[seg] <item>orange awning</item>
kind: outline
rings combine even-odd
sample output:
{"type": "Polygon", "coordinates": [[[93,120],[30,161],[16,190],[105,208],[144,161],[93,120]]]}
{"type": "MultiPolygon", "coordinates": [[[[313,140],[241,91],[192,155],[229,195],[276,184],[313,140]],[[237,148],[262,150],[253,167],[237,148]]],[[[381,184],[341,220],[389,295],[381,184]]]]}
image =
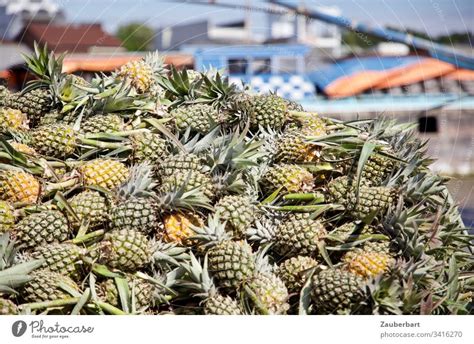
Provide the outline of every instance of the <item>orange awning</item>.
{"type": "Polygon", "coordinates": [[[462,69],[458,69],[444,76],[445,78],[449,79],[460,80],[458,81],[467,80],[474,80],[474,71],[472,70],[462,69]]]}

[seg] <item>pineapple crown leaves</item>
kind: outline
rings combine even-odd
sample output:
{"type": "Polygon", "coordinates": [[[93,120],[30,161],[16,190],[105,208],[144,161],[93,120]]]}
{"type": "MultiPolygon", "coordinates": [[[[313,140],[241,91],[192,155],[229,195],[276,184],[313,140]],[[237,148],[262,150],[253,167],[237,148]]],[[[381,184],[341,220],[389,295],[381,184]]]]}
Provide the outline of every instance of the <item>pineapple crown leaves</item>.
{"type": "Polygon", "coordinates": [[[156,52],[151,52],[146,54],[143,60],[152,70],[155,78],[166,75],[167,71],[166,66],[164,61],[164,57],[160,55],[158,51],[154,51],[156,52]]]}
{"type": "Polygon", "coordinates": [[[274,219],[265,216],[256,221],[253,227],[248,228],[246,235],[250,241],[258,242],[261,244],[272,243],[275,237],[277,225],[274,219]]]}
{"type": "Polygon", "coordinates": [[[189,260],[188,248],[180,247],[175,244],[171,243],[166,243],[160,240],[157,240],[152,242],[151,246],[153,251],[152,260],[155,266],[159,268],[163,268],[164,264],[173,266],[177,267],[181,266],[182,262],[189,260]]]}
{"type": "Polygon", "coordinates": [[[174,108],[184,103],[190,103],[195,102],[199,97],[199,89],[202,83],[202,79],[198,80],[191,81],[188,74],[186,70],[179,71],[171,65],[170,70],[170,77],[161,76],[157,80],[158,85],[162,87],[166,92],[167,97],[171,99],[170,108],[174,108]]]}
{"type": "Polygon", "coordinates": [[[117,191],[117,197],[127,199],[133,197],[149,197],[154,195],[152,189],[157,186],[153,181],[152,175],[153,175],[152,167],[149,163],[145,162],[140,164],[135,165],[130,168],[130,176],[127,181],[120,186],[117,191]]]}
{"type": "Polygon", "coordinates": [[[188,153],[200,154],[209,150],[212,145],[218,137],[220,131],[220,127],[216,127],[203,136],[197,134],[190,138],[191,129],[189,128],[183,133],[179,140],[182,145],[183,150],[188,153]]]}
{"type": "Polygon", "coordinates": [[[365,294],[369,296],[367,302],[372,310],[372,314],[378,315],[381,314],[386,314],[403,315],[403,302],[401,299],[402,288],[396,276],[390,275],[380,275],[370,280],[364,285],[366,290],[365,294]]]}
{"type": "Polygon", "coordinates": [[[201,227],[190,225],[191,228],[195,234],[191,238],[191,240],[196,240],[200,242],[205,247],[211,247],[220,242],[226,241],[232,239],[230,234],[226,230],[226,223],[221,221],[219,215],[213,214],[215,215],[209,215],[207,221],[207,225],[201,227]]]}
{"type": "Polygon", "coordinates": [[[237,92],[237,88],[235,84],[229,83],[228,77],[222,77],[220,73],[216,71],[215,73],[201,73],[204,83],[203,87],[204,91],[201,98],[210,102],[217,105],[218,108],[222,108],[237,92]]]}
{"type": "Polygon", "coordinates": [[[203,263],[202,263],[195,257],[193,253],[190,253],[190,257],[189,261],[180,265],[187,273],[184,277],[186,278],[178,281],[178,285],[196,292],[194,295],[198,297],[205,298],[209,297],[217,293],[217,289],[209,273],[208,268],[208,259],[207,254],[204,258],[203,263]]]}

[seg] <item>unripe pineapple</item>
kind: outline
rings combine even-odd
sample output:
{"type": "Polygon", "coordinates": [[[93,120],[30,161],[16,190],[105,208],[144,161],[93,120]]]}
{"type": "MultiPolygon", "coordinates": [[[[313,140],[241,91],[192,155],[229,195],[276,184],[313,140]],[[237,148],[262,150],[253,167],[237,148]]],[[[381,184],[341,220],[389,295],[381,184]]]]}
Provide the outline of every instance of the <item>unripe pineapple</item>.
{"type": "Polygon", "coordinates": [[[27,115],[23,113],[19,110],[8,108],[0,108],[0,133],[25,131],[29,129],[27,115]]]}
{"type": "Polygon", "coordinates": [[[12,229],[13,225],[15,224],[15,216],[14,209],[10,203],[4,201],[0,201],[0,234],[4,233],[12,229]]]}
{"type": "Polygon", "coordinates": [[[259,126],[268,127],[275,129],[279,129],[284,125],[288,118],[288,109],[287,102],[282,98],[278,96],[270,94],[271,95],[258,95],[249,97],[244,107],[248,115],[250,121],[250,125],[254,128],[258,128],[259,126]]]}
{"type": "Polygon", "coordinates": [[[0,315],[18,315],[19,313],[18,306],[10,300],[3,298],[0,297],[0,315]]]}
{"type": "MultiPolygon", "coordinates": [[[[135,306],[138,311],[152,306],[154,301],[154,293],[156,289],[155,285],[144,279],[131,275],[127,275],[126,278],[129,290],[132,295],[133,292],[135,299],[135,306]]],[[[121,307],[121,304],[119,294],[116,283],[113,279],[107,279],[99,284],[97,292],[98,296],[106,302],[116,307],[121,307]]]]}
{"type": "Polygon", "coordinates": [[[314,180],[312,174],[302,167],[297,165],[283,164],[271,166],[264,175],[261,182],[264,189],[268,192],[272,192],[280,188],[287,192],[304,192],[312,190],[314,180]]]}
{"type": "Polygon", "coordinates": [[[327,126],[325,121],[320,117],[316,115],[311,115],[300,120],[301,126],[301,131],[305,136],[312,137],[324,136],[327,135],[327,126]]]}
{"type": "Polygon", "coordinates": [[[305,135],[299,130],[291,130],[286,132],[278,139],[277,144],[277,149],[275,159],[277,162],[286,163],[296,163],[316,161],[317,157],[317,146],[307,143],[305,135]]]}
{"type": "MultiPolygon", "coordinates": [[[[361,177],[367,181],[368,185],[373,186],[380,186],[383,181],[387,178],[394,168],[395,164],[393,160],[379,154],[372,154],[367,160],[362,171],[361,177]]],[[[347,171],[348,174],[355,175],[357,170],[358,159],[355,159],[350,166],[349,171],[347,171]]]]}
{"type": "MultiPolygon", "coordinates": [[[[289,296],[288,291],[283,281],[273,273],[266,272],[264,273],[257,273],[248,284],[259,303],[268,313],[277,315],[286,314],[290,307],[288,303],[289,296]]],[[[261,311],[257,307],[257,311],[261,311]]]]}
{"type": "Polygon", "coordinates": [[[49,90],[44,88],[37,88],[25,93],[18,92],[11,95],[6,99],[5,106],[8,107],[19,110],[24,113],[28,115],[28,119],[30,120],[30,125],[34,127],[38,124],[43,115],[47,113],[51,110],[52,100],[51,94],[49,90]]]}
{"type": "Polygon", "coordinates": [[[139,93],[143,93],[148,91],[152,85],[154,81],[153,73],[153,69],[143,60],[134,60],[136,61],[131,61],[124,65],[118,70],[117,75],[119,79],[128,80],[131,84],[139,93]]]}
{"type": "Polygon", "coordinates": [[[120,203],[112,208],[110,213],[111,223],[111,227],[116,230],[137,230],[144,233],[148,233],[154,230],[158,221],[157,214],[157,206],[150,199],[144,198],[134,198],[134,197],[120,203]]]}
{"type": "Polygon", "coordinates": [[[73,128],[67,125],[61,124],[53,124],[55,125],[42,126],[32,131],[30,137],[30,144],[38,153],[43,155],[58,158],[63,158],[67,157],[73,153],[77,144],[77,135],[73,128]]]}
{"type": "Polygon", "coordinates": [[[141,232],[134,230],[115,230],[105,234],[104,238],[99,244],[99,261],[112,268],[115,268],[124,271],[135,271],[143,267],[149,263],[151,258],[151,246],[149,241],[141,232]]]}
{"type": "Polygon", "coordinates": [[[177,188],[183,188],[185,193],[192,190],[198,189],[206,196],[210,199],[213,199],[215,195],[214,185],[210,177],[203,173],[195,171],[190,172],[184,171],[167,177],[162,180],[162,184],[160,190],[163,192],[171,192],[177,188]]]}
{"type": "Polygon", "coordinates": [[[225,296],[217,294],[205,300],[204,307],[204,315],[242,315],[242,312],[236,300],[233,299],[229,296],[225,296]]]}
{"type": "Polygon", "coordinates": [[[290,292],[299,292],[306,282],[308,277],[307,275],[309,270],[317,266],[318,262],[312,258],[307,256],[297,256],[288,259],[282,262],[278,267],[276,271],[277,276],[281,278],[290,292]]]}
{"type": "Polygon", "coordinates": [[[244,241],[236,241],[224,240],[208,250],[209,270],[217,281],[219,285],[225,288],[236,288],[244,282],[253,276],[256,268],[255,261],[250,245],[244,241]]]}
{"type": "Polygon", "coordinates": [[[179,131],[185,131],[189,128],[199,133],[206,134],[213,128],[217,125],[218,118],[218,114],[217,110],[213,107],[209,105],[205,104],[194,104],[192,105],[182,106],[175,109],[171,111],[170,115],[174,118],[176,125],[179,131]]]}
{"type": "Polygon", "coordinates": [[[387,271],[393,265],[394,261],[393,257],[389,254],[381,252],[366,251],[359,249],[355,249],[355,250],[348,252],[343,256],[342,260],[345,264],[345,268],[352,273],[364,278],[374,277],[387,271]]]}
{"type": "Polygon", "coordinates": [[[123,118],[116,114],[107,114],[103,115],[97,115],[89,118],[82,123],[81,124],[81,133],[86,134],[105,133],[109,133],[121,131],[124,129],[124,123],[123,118]]]}
{"type": "Polygon", "coordinates": [[[0,107],[3,107],[7,98],[10,96],[10,92],[6,86],[0,85],[0,107]]]}
{"type": "Polygon", "coordinates": [[[312,298],[315,303],[317,313],[328,313],[332,314],[344,311],[358,305],[364,298],[364,292],[363,288],[364,280],[360,277],[350,272],[338,269],[327,269],[321,271],[313,276],[312,281],[312,298]]]}
{"type": "Polygon", "coordinates": [[[55,243],[62,242],[68,239],[70,234],[71,234],[66,217],[59,210],[46,210],[41,212],[28,215],[18,222],[14,227],[13,231],[21,247],[26,248],[30,248],[49,243],[55,243]]]}
{"type": "Polygon", "coordinates": [[[215,206],[215,212],[222,221],[227,221],[229,227],[235,235],[240,237],[245,235],[247,228],[252,225],[255,219],[257,211],[257,208],[250,197],[244,196],[234,196],[225,196],[219,200],[219,201],[215,206]]]}
{"type": "Polygon", "coordinates": [[[189,153],[180,153],[178,154],[172,155],[165,158],[163,160],[158,166],[160,175],[163,177],[172,176],[179,172],[185,172],[196,171],[203,172],[203,167],[201,159],[197,155],[189,153]]]}
{"type": "Polygon", "coordinates": [[[132,162],[137,163],[141,163],[147,161],[152,163],[156,163],[163,159],[167,156],[167,143],[159,134],[148,132],[142,132],[144,133],[133,134],[130,138],[132,145],[132,151],[131,158],[132,162]]]}
{"type": "Polygon", "coordinates": [[[8,202],[15,203],[31,204],[36,202],[40,195],[40,183],[34,176],[26,172],[11,170],[0,171],[0,199],[8,202]]]}
{"type": "Polygon", "coordinates": [[[79,288],[75,282],[71,278],[49,270],[37,270],[31,273],[32,278],[24,287],[21,293],[26,302],[34,302],[53,301],[73,297],[73,296],[64,290],[68,288],[79,292],[79,288]]]}
{"type": "Polygon", "coordinates": [[[124,182],[129,177],[129,169],[122,163],[112,159],[96,159],[87,162],[78,168],[83,178],[84,186],[98,186],[112,190],[116,188],[124,182]]]}
{"type": "MultiPolygon", "coordinates": [[[[80,221],[88,220],[89,227],[94,228],[102,225],[109,220],[109,202],[106,197],[94,190],[86,190],[74,196],[69,200],[69,204],[76,214],[80,221]]],[[[71,216],[70,221],[74,220],[71,216]]]]}
{"type": "Polygon", "coordinates": [[[307,214],[298,214],[296,215],[290,215],[289,218],[279,224],[276,228],[275,232],[273,249],[281,256],[289,257],[297,255],[304,255],[306,256],[313,255],[318,252],[318,243],[324,240],[327,233],[326,229],[320,221],[311,219],[307,214]]]}
{"type": "Polygon", "coordinates": [[[53,243],[37,247],[32,254],[32,258],[37,259],[44,259],[44,262],[42,266],[43,269],[59,273],[70,277],[76,280],[80,279],[82,264],[83,264],[82,259],[83,250],[77,245],[66,243],[53,243]]]}
{"type": "Polygon", "coordinates": [[[183,213],[179,213],[175,212],[175,213],[165,215],[163,220],[162,231],[161,235],[164,241],[170,243],[176,243],[182,246],[194,233],[190,226],[203,227],[203,222],[201,218],[195,214],[189,212],[183,213]]]}
{"type": "Polygon", "coordinates": [[[31,147],[23,143],[12,141],[8,143],[18,152],[29,155],[34,156],[36,156],[38,153],[31,147]]]}
{"type": "MultiPolygon", "coordinates": [[[[61,122],[63,118],[65,115],[59,111],[52,111],[43,115],[40,120],[38,124],[40,126],[52,125],[61,122]]],[[[71,123],[64,123],[67,124],[73,124],[71,123]]]]}

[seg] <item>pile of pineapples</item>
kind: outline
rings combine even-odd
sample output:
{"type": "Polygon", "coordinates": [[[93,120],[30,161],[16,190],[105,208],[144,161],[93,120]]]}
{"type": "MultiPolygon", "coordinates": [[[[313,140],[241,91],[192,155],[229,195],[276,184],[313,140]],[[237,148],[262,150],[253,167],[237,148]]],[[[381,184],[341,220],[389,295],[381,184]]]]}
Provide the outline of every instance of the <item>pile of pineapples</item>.
{"type": "Polygon", "coordinates": [[[448,314],[472,313],[473,271],[472,241],[447,190],[446,179],[429,172],[424,143],[415,137],[410,126],[385,120],[342,122],[305,111],[300,105],[273,94],[260,95],[234,87],[217,72],[200,73],[166,68],[157,53],[127,64],[110,75],[96,75],[91,81],[62,73],[62,59],[37,46],[34,55],[25,59],[29,68],[38,77],[21,92],[12,94],[5,88],[0,88],[0,314],[448,314]]]}

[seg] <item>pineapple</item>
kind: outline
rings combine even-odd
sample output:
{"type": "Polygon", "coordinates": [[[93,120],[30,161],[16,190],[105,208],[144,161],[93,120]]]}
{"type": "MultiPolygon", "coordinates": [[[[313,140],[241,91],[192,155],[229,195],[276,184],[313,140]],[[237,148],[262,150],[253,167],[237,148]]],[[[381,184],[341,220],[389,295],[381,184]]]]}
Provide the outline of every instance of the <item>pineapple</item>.
{"type": "Polygon", "coordinates": [[[130,137],[132,147],[132,153],[130,157],[130,160],[135,163],[142,163],[146,161],[151,163],[155,163],[159,162],[167,156],[167,141],[165,140],[158,134],[150,132],[144,132],[142,133],[135,134],[130,137]]]}
{"type": "Polygon", "coordinates": [[[394,262],[393,257],[389,254],[382,252],[367,251],[359,249],[355,249],[355,250],[348,252],[343,256],[342,260],[345,264],[348,271],[361,277],[366,278],[374,277],[380,274],[387,272],[390,267],[394,262]]]}
{"type": "Polygon", "coordinates": [[[289,111],[291,111],[304,112],[304,109],[302,105],[294,101],[288,99],[284,99],[285,102],[289,111]]]}
{"type": "Polygon", "coordinates": [[[281,256],[289,257],[297,255],[313,255],[318,252],[318,243],[323,241],[328,232],[320,221],[311,219],[309,215],[305,214],[297,214],[295,215],[291,215],[277,226],[274,235],[274,245],[273,249],[281,256]]]}
{"type": "Polygon", "coordinates": [[[9,142],[9,143],[16,151],[26,155],[35,156],[38,154],[33,148],[23,143],[13,141],[9,142]]]}
{"type": "Polygon", "coordinates": [[[30,274],[32,279],[25,285],[21,293],[26,302],[34,302],[53,301],[73,297],[68,291],[79,293],[79,288],[75,282],[70,278],[53,271],[43,270],[37,270],[30,274]]]}
{"type": "Polygon", "coordinates": [[[244,236],[248,227],[250,227],[253,223],[257,214],[257,208],[251,198],[247,196],[234,196],[225,196],[219,200],[219,201],[215,206],[215,212],[221,220],[226,221],[234,235],[240,237],[244,236]]]}
{"type": "Polygon", "coordinates": [[[13,132],[20,132],[28,130],[29,126],[28,125],[28,120],[27,115],[23,113],[19,110],[8,108],[0,108],[0,133],[13,132]]]}
{"type": "Polygon", "coordinates": [[[63,158],[67,157],[73,153],[76,147],[77,135],[73,128],[67,125],[61,124],[54,124],[51,125],[39,127],[32,131],[30,137],[30,142],[29,142],[36,152],[43,155],[58,158],[63,158]]]}
{"type": "Polygon", "coordinates": [[[203,172],[203,167],[202,162],[200,157],[194,154],[190,153],[177,153],[179,154],[171,155],[163,159],[161,163],[158,167],[161,178],[172,176],[179,172],[188,172],[192,171],[203,172]]]}
{"type": "MultiPolygon", "coordinates": [[[[361,176],[371,186],[380,186],[384,180],[388,177],[394,168],[395,164],[393,160],[382,155],[378,154],[372,154],[367,160],[363,168],[361,176]]],[[[357,169],[358,159],[354,159],[347,173],[355,176],[357,169]]]]}
{"type": "Polygon", "coordinates": [[[280,163],[296,163],[311,162],[317,160],[318,156],[317,151],[317,146],[311,144],[306,142],[305,134],[298,130],[289,130],[284,133],[277,141],[277,149],[276,153],[275,160],[280,163]]]}
{"type": "MultiPolygon", "coordinates": [[[[126,280],[130,293],[132,293],[135,300],[135,308],[138,310],[143,310],[150,307],[154,302],[154,294],[156,290],[156,286],[152,283],[142,278],[128,274],[126,276],[126,280]]],[[[98,284],[97,295],[106,302],[116,307],[121,307],[121,302],[117,285],[113,279],[108,279],[98,284]]]]}
{"type": "Polygon", "coordinates": [[[41,212],[28,215],[18,222],[14,227],[13,231],[21,247],[26,248],[32,248],[42,244],[63,242],[67,240],[71,233],[66,217],[59,210],[46,210],[41,212]]]}
{"type": "Polygon", "coordinates": [[[249,118],[250,124],[253,128],[264,127],[268,127],[274,129],[280,129],[284,125],[288,118],[288,106],[286,101],[282,98],[271,93],[270,95],[259,95],[248,97],[243,107],[249,118]]]}
{"type": "Polygon", "coordinates": [[[148,239],[139,231],[123,229],[125,230],[116,230],[106,233],[103,240],[98,244],[99,261],[104,264],[112,268],[118,269],[123,271],[132,272],[144,267],[151,261],[151,245],[148,239]]]}
{"type": "Polygon", "coordinates": [[[161,235],[164,241],[170,243],[176,243],[180,245],[185,244],[190,237],[194,234],[194,232],[191,227],[194,226],[198,227],[202,227],[204,224],[201,218],[195,214],[190,212],[174,212],[164,216],[161,232],[161,235]]]}
{"type": "Polygon", "coordinates": [[[192,130],[202,134],[206,134],[217,125],[218,119],[218,114],[217,110],[213,107],[209,105],[205,104],[194,104],[176,108],[169,113],[173,117],[178,130],[184,132],[189,128],[192,130]]]}
{"type": "Polygon", "coordinates": [[[153,69],[143,60],[134,60],[136,61],[131,61],[121,67],[117,72],[117,77],[122,80],[127,80],[139,93],[143,93],[148,91],[151,87],[154,81],[153,69]]]}
{"type": "Polygon", "coordinates": [[[13,203],[31,204],[36,202],[40,195],[40,183],[34,176],[26,172],[11,170],[0,171],[0,199],[6,201],[13,203]]]}
{"type": "Polygon", "coordinates": [[[10,203],[4,201],[0,201],[0,234],[2,234],[8,231],[10,231],[15,223],[15,214],[14,209],[10,203]]]}
{"type": "Polygon", "coordinates": [[[307,116],[300,118],[301,128],[302,133],[306,136],[314,137],[323,136],[327,135],[328,131],[326,123],[323,119],[315,115],[310,115],[312,116],[307,116]]]}
{"type": "Polygon", "coordinates": [[[32,254],[32,258],[37,259],[43,259],[44,262],[41,268],[68,276],[75,280],[79,279],[81,275],[82,259],[83,250],[79,247],[73,244],[65,243],[53,243],[37,247],[32,254]]]}
{"type": "Polygon", "coordinates": [[[3,107],[7,98],[10,96],[10,92],[6,86],[0,85],[0,107],[3,107]]]}
{"type": "Polygon", "coordinates": [[[320,271],[312,277],[312,298],[315,303],[317,313],[332,314],[346,311],[351,308],[356,307],[364,300],[364,280],[360,277],[347,271],[333,268],[320,271]]]}
{"type": "MultiPolygon", "coordinates": [[[[76,214],[80,221],[88,221],[89,227],[94,228],[104,225],[109,219],[109,211],[110,203],[107,198],[97,191],[91,190],[85,190],[80,193],[75,195],[69,200],[69,204],[76,214]]],[[[74,221],[72,217],[69,220],[74,221]]]]}
{"type": "Polygon", "coordinates": [[[78,170],[82,176],[83,180],[85,186],[97,186],[112,190],[116,188],[124,182],[129,176],[129,169],[121,162],[111,159],[96,159],[87,162],[78,168],[78,170]]]}
{"type": "Polygon", "coordinates": [[[314,181],[312,174],[302,167],[297,165],[285,164],[278,164],[280,165],[275,165],[269,168],[262,178],[262,187],[268,192],[272,192],[280,188],[287,192],[293,193],[296,192],[306,192],[312,189],[314,181]]]}
{"type": "Polygon", "coordinates": [[[243,313],[236,300],[227,295],[228,296],[224,296],[220,294],[216,294],[206,300],[204,304],[204,315],[242,315],[243,313]]]}
{"type": "Polygon", "coordinates": [[[309,270],[317,266],[318,266],[318,262],[312,258],[307,256],[297,256],[288,259],[282,262],[278,267],[276,271],[276,275],[280,277],[290,292],[298,293],[307,281],[307,275],[309,270]]]}
{"type": "Polygon", "coordinates": [[[7,98],[4,106],[19,110],[27,115],[31,125],[34,127],[40,122],[41,118],[51,110],[52,106],[52,95],[48,88],[36,88],[24,93],[16,93],[7,98]]]}
{"type": "Polygon", "coordinates": [[[125,125],[122,117],[116,114],[106,114],[104,115],[97,115],[89,118],[82,123],[81,124],[81,133],[85,134],[108,133],[118,132],[123,130],[125,125]]]}
{"type": "Polygon", "coordinates": [[[200,172],[194,171],[189,172],[183,171],[167,177],[162,180],[162,184],[160,190],[165,193],[171,192],[177,188],[183,188],[185,192],[191,191],[196,189],[201,191],[208,199],[213,199],[215,195],[214,185],[210,177],[206,174],[200,172]]]}
{"type": "Polygon", "coordinates": [[[251,291],[255,296],[259,303],[259,307],[256,307],[260,312],[264,311],[264,314],[272,314],[277,315],[286,314],[290,307],[288,303],[289,296],[288,291],[283,281],[276,275],[270,272],[259,272],[247,283],[251,291]]]}
{"type": "Polygon", "coordinates": [[[0,315],[17,315],[19,314],[19,310],[17,305],[10,300],[0,297],[0,315]]]}

